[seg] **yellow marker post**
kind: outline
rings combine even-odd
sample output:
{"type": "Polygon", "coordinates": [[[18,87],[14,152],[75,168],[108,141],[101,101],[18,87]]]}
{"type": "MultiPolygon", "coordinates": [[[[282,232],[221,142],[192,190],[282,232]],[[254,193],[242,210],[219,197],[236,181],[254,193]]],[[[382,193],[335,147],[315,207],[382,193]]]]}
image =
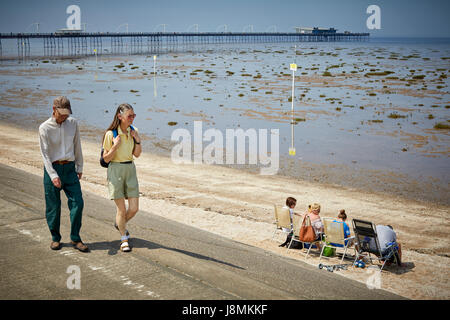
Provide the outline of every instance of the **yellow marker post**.
{"type": "Polygon", "coordinates": [[[98,64],[97,53],[97,49],[92,50],[94,51],[96,58],[96,68],[98,68],[98,64]]]}

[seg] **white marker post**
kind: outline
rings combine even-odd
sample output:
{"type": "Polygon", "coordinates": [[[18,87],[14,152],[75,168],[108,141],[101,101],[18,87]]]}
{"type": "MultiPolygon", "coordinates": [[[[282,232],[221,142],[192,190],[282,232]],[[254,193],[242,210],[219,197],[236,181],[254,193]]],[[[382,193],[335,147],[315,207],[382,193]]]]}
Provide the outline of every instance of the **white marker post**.
{"type": "Polygon", "coordinates": [[[155,55],[153,56],[154,64],[154,73],[153,71],[154,75],[154,96],[156,99],[157,95],[156,80],[156,60],[157,56],[155,55]]]}
{"type": "Polygon", "coordinates": [[[99,79],[98,78],[98,73],[97,75],[98,67],[97,53],[97,49],[92,50],[94,51],[96,59],[96,71],[94,77],[95,80],[99,79]]]}
{"type": "Polygon", "coordinates": [[[289,155],[294,156],[295,156],[296,150],[295,152],[294,141],[294,94],[295,74],[296,69],[297,71],[297,66],[294,62],[293,64],[290,64],[290,70],[292,70],[292,90],[291,109],[292,113],[291,132],[291,146],[289,149],[289,155]]]}

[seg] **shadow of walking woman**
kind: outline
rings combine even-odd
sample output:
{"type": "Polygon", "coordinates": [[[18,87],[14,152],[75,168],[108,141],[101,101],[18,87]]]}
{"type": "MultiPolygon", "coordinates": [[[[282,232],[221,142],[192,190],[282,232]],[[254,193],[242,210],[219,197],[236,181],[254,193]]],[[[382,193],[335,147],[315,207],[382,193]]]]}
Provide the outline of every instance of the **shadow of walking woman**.
{"type": "MultiPolygon", "coordinates": [[[[178,252],[195,258],[214,262],[226,265],[235,268],[243,270],[246,269],[239,266],[207,256],[192,252],[176,248],[167,247],[150,241],[139,238],[131,238],[130,243],[132,248],[139,248],[152,250],[157,249],[163,249],[178,252]]],[[[103,251],[107,250],[109,255],[116,255],[121,250],[117,249],[120,247],[120,240],[115,240],[111,241],[105,241],[101,242],[89,243],[89,247],[91,251],[103,251]]]]}

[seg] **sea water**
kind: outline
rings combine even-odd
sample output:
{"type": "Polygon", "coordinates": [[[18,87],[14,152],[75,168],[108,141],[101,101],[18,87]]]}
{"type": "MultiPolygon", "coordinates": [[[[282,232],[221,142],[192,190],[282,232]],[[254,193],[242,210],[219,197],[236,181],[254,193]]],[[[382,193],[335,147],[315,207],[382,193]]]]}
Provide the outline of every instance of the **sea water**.
{"type": "MultiPolygon", "coordinates": [[[[393,190],[412,195],[407,186],[416,185],[426,199],[447,203],[450,173],[449,148],[450,102],[449,87],[450,43],[448,39],[379,38],[367,42],[222,44],[166,48],[155,53],[113,55],[105,48],[104,54],[70,58],[41,57],[38,49],[32,49],[32,56],[18,59],[4,59],[0,62],[1,112],[25,117],[31,114],[37,117],[49,116],[51,103],[55,95],[64,94],[71,100],[75,116],[83,124],[103,130],[110,124],[118,104],[125,102],[133,106],[137,115],[135,122],[141,133],[151,138],[150,151],[168,155],[174,144],[170,139],[174,129],[183,128],[193,132],[195,121],[202,121],[203,130],[214,128],[223,132],[227,129],[279,129],[280,174],[322,182],[385,191],[393,190]],[[292,74],[288,66],[296,62],[294,101],[294,115],[291,114],[292,74]],[[295,157],[288,154],[293,138],[296,151],[295,157]],[[391,183],[402,184],[402,188],[391,188],[391,183]]],[[[3,55],[14,52],[14,46],[3,46],[3,55]]],[[[252,170],[257,168],[235,165],[252,170]]]]}

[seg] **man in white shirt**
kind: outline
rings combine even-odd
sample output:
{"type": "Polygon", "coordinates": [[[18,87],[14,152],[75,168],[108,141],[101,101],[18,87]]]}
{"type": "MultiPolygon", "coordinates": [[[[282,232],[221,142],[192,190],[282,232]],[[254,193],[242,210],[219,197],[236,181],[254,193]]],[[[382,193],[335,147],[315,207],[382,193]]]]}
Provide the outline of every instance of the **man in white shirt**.
{"type": "Polygon", "coordinates": [[[70,236],[73,246],[77,249],[83,252],[89,252],[88,248],[81,240],[79,233],[81,228],[82,214],[84,203],[79,180],[81,179],[83,167],[83,157],[81,148],[80,135],[77,121],[69,115],[72,114],[70,102],[66,97],[61,96],[54,99],[52,117],[40,125],[39,130],[40,149],[44,164],[44,184],[46,207],[46,218],[52,237],[51,249],[58,251],[61,247],[60,221],[61,209],[60,190],[64,190],[68,200],[68,205],[70,210],[71,230],[70,236]]]}

